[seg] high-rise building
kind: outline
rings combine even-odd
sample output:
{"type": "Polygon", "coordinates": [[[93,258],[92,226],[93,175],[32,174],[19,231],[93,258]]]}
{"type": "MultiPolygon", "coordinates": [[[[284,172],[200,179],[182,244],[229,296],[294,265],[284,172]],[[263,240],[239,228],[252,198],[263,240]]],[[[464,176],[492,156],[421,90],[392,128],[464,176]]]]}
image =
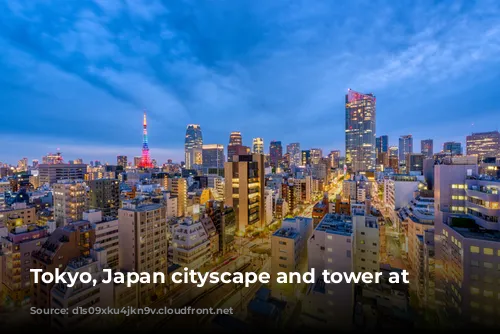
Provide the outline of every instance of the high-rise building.
{"type": "Polygon", "coordinates": [[[318,148],[312,148],[311,150],[310,148],[311,159],[311,163],[314,164],[318,164],[321,159],[322,159],[323,155],[322,150],[318,148]]]}
{"type": "Polygon", "coordinates": [[[466,137],[466,151],[467,155],[477,155],[480,160],[486,157],[500,157],[500,131],[490,131],[492,132],[474,133],[466,137]]]}
{"type": "Polygon", "coordinates": [[[424,154],[418,153],[412,153],[406,155],[406,169],[408,174],[415,172],[422,174],[423,172],[423,162],[425,158],[424,154]]]}
{"type": "Polygon", "coordinates": [[[251,155],[243,155],[237,156],[235,161],[225,163],[225,204],[231,207],[235,210],[237,231],[243,232],[250,226],[258,228],[264,227],[265,221],[264,189],[265,185],[264,180],[264,163],[263,155],[257,154],[251,155]]]}
{"type": "Polygon", "coordinates": [[[177,197],[177,216],[180,217],[184,216],[186,214],[187,206],[187,193],[188,187],[186,179],[181,177],[177,177],[169,179],[169,189],[172,195],[177,197]]]}
{"type": "Polygon", "coordinates": [[[282,162],[283,154],[283,150],[282,146],[281,141],[274,141],[274,140],[270,142],[269,154],[270,152],[270,163],[272,167],[279,167],[282,162]]]}
{"type": "Polygon", "coordinates": [[[330,163],[330,167],[335,168],[339,168],[340,166],[340,150],[332,150],[329,155],[330,163]]]}
{"type": "Polygon", "coordinates": [[[143,138],[142,151],[140,167],[143,168],[152,168],[153,166],[150,155],[149,150],[148,137],[146,112],[144,110],[143,121],[143,138]]]}
{"type": "Polygon", "coordinates": [[[413,153],[413,139],[412,135],[404,135],[399,137],[399,160],[400,164],[404,164],[406,161],[406,155],[410,153],[413,153]]]}
{"type": "Polygon", "coordinates": [[[345,121],[345,140],[346,164],[349,169],[354,172],[371,170],[375,170],[376,158],[376,97],[372,94],[362,94],[349,89],[345,99],[345,110],[346,114],[345,121]]]}
{"type": "Polygon", "coordinates": [[[82,220],[84,210],[85,212],[87,202],[86,187],[85,183],[81,180],[61,180],[53,186],[54,210],[54,218],[58,227],[64,226],[71,222],[74,222],[82,220]]]}
{"type": "Polygon", "coordinates": [[[462,150],[461,143],[459,142],[445,142],[443,145],[443,152],[446,153],[453,155],[460,155],[462,154],[462,150]]]}
{"type": "Polygon", "coordinates": [[[203,142],[202,131],[200,125],[194,124],[189,124],[186,129],[185,144],[185,163],[186,169],[191,169],[197,166],[202,166],[202,152],[203,142]]]}
{"type": "Polygon", "coordinates": [[[296,166],[300,166],[302,162],[300,147],[300,143],[289,143],[286,148],[287,152],[290,156],[290,162],[296,166]]]}
{"type": "Polygon", "coordinates": [[[118,210],[120,206],[120,193],[119,184],[118,180],[114,179],[98,179],[89,181],[88,204],[88,208],[93,209],[100,210],[105,217],[112,217],[116,218],[118,214],[118,210]]]}
{"type": "Polygon", "coordinates": [[[201,222],[190,217],[182,218],[180,224],[174,228],[172,239],[172,262],[181,266],[196,270],[206,264],[211,258],[211,252],[209,236],[206,232],[201,222]]]}
{"type": "Polygon", "coordinates": [[[229,145],[243,145],[242,140],[241,132],[237,131],[232,131],[234,132],[231,132],[229,141],[229,145]]]}
{"type": "Polygon", "coordinates": [[[228,153],[227,161],[229,162],[233,161],[234,156],[241,155],[246,155],[251,153],[249,147],[242,145],[228,145],[227,149],[228,153]]]}
{"type": "Polygon", "coordinates": [[[206,144],[202,146],[202,165],[204,169],[212,168],[223,169],[225,160],[224,151],[224,146],[221,144],[206,144]]]}
{"type": "Polygon", "coordinates": [[[209,200],[206,205],[206,214],[210,217],[214,224],[216,229],[219,236],[219,249],[221,254],[225,254],[231,250],[234,246],[234,241],[236,229],[236,220],[234,208],[225,206],[223,201],[209,200]]]}
{"type": "Polygon", "coordinates": [[[40,185],[48,184],[51,185],[61,180],[67,179],[72,180],[79,180],[83,179],[87,169],[87,164],[70,164],[58,163],[56,164],[42,164],[38,165],[39,179],[40,185]]]}
{"type": "Polygon", "coordinates": [[[387,135],[383,135],[381,136],[376,138],[376,147],[377,153],[384,153],[388,152],[388,137],[387,135]]]}
{"type": "Polygon", "coordinates": [[[134,167],[139,168],[141,163],[141,157],[139,156],[135,156],[133,160],[134,162],[134,167]]]}
{"type": "MultiPolygon", "coordinates": [[[[139,273],[146,272],[152,275],[155,272],[160,272],[167,276],[167,270],[168,266],[167,257],[167,238],[166,234],[167,226],[165,207],[160,204],[142,204],[138,202],[130,202],[123,205],[118,214],[119,224],[119,241],[128,247],[120,247],[120,268],[124,270],[139,273]]],[[[149,305],[160,296],[165,293],[166,284],[159,283],[140,284],[138,294],[139,306],[149,305]]]]}
{"type": "Polygon", "coordinates": [[[263,138],[257,137],[258,138],[253,138],[252,153],[264,154],[264,142],[263,138]]]}
{"type": "Polygon", "coordinates": [[[127,166],[127,156],[122,155],[118,155],[120,156],[117,156],[117,164],[118,166],[122,166],[125,169],[127,166]]]}
{"type": "Polygon", "coordinates": [[[433,140],[431,139],[424,139],[426,140],[421,140],[421,153],[427,158],[432,158],[434,153],[433,150],[433,140]]]}
{"type": "Polygon", "coordinates": [[[301,162],[302,166],[305,166],[311,164],[311,155],[310,150],[302,150],[301,153],[301,162]]]}
{"type": "Polygon", "coordinates": [[[103,216],[102,211],[96,210],[88,210],[83,213],[83,221],[87,221],[91,223],[93,228],[95,231],[95,244],[97,248],[102,249],[106,251],[106,267],[114,270],[119,269],[119,228],[118,226],[119,222],[117,218],[103,216]]]}

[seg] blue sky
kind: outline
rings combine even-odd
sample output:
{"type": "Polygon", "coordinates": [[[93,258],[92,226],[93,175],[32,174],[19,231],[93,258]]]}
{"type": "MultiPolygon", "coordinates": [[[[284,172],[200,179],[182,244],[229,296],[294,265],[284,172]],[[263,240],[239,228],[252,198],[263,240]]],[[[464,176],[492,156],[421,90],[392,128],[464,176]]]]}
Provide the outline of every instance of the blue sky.
{"type": "Polygon", "coordinates": [[[0,2],[0,141],[0,161],[15,163],[20,157],[37,158],[59,147],[67,160],[79,157],[113,162],[118,154],[140,155],[142,110],[148,109],[151,155],[162,163],[168,158],[181,160],[186,124],[201,124],[205,143],[227,143],[230,131],[242,131],[244,144],[250,145],[252,137],[265,137],[266,151],[270,140],[280,140],[285,144],[298,141],[303,148],[344,149],[344,98],[347,88],[377,95],[377,135],[388,134],[390,144],[396,144],[398,136],[409,133],[413,134],[417,151],[421,139],[434,138],[436,148],[449,139],[464,142],[467,133],[499,129],[500,122],[500,1],[282,1],[278,0],[146,1],[135,0],[67,1],[8,0],[0,2]]]}

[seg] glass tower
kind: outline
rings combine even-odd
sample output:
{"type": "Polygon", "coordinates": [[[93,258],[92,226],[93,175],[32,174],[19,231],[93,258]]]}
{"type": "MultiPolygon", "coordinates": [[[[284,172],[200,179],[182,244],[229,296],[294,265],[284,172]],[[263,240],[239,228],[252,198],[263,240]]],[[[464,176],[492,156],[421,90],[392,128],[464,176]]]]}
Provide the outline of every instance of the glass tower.
{"type": "Polygon", "coordinates": [[[202,152],[203,142],[202,133],[200,125],[194,124],[189,124],[186,129],[185,144],[185,165],[187,169],[191,169],[197,165],[202,165],[202,152]]]}
{"type": "Polygon", "coordinates": [[[376,97],[372,94],[363,94],[349,89],[346,95],[346,101],[345,110],[346,114],[345,121],[345,132],[346,164],[349,170],[353,172],[374,170],[376,162],[376,97]]]}

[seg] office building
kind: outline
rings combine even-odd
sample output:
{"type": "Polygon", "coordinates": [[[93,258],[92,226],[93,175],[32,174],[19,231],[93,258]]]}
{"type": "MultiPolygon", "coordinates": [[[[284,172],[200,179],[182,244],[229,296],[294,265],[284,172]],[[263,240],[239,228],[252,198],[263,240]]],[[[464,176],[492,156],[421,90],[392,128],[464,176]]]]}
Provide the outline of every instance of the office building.
{"type": "Polygon", "coordinates": [[[243,145],[241,132],[237,131],[232,131],[234,132],[231,132],[229,141],[229,145],[243,145]]]}
{"type": "Polygon", "coordinates": [[[83,180],[87,169],[87,164],[70,164],[59,163],[55,164],[38,164],[39,180],[40,184],[42,185],[46,184],[51,185],[61,180],[69,179],[70,180],[83,180]]]}
{"type": "Polygon", "coordinates": [[[376,156],[376,97],[372,94],[362,94],[349,89],[348,93],[345,98],[345,141],[346,163],[349,170],[353,172],[375,170],[376,156]]]}
{"type": "Polygon", "coordinates": [[[187,180],[184,178],[177,177],[169,179],[169,185],[168,189],[171,193],[171,195],[177,197],[177,217],[181,217],[185,215],[187,211],[187,193],[188,189],[187,180]]]}
{"type": "Polygon", "coordinates": [[[205,171],[211,168],[216,168],[218,172],[218,169],[223,169],[225,160],[224,151],[224,146],[220,144],[206,144],[202,146],[202,165],[205,171]]]}
{"type": "Polygon", "coordinates": [[[400,164],[405,164],[406,162],[406,155],[410,153],[413,153],[413,139],[412,135],[403,135],[405,136],[400,136],[399,141],[399,148],[398,152],[399,156],[399,160],[400,164]]]}
{"type": "Polygon", "coordinates": [[[120,156],[117,156],[117,164],[118,166],[122,166],[124,170],[126,168],[128,163],[127,160],[128,159],[127,156],[122,155],[118,155],[120,156]]]}
{"type": "MultiPolygon", "coordinates": [[[[152,274],[155,272],[161,272],[167,275],[167,240],[166,233],[167,227],[165,207],[160,204],[142,204],[138,201],[132,201],[124,204],[123,208],[119,209],[118,220],[119,218],[119,240],[122,245],[127,245],[127,247],[120,247],[120,269],[135,272],[146,272],[152,274]]],[[[156,299],[162,296],[166,291],[166,284],[159,283],[141,284],[138,288],[138,294],[139,306],[143,307],[150,304],[156,299]]]]}
{"type": "Polygon", "coordinates": [[[264,166],[263,155],[255,154],[251,155],[244,155],[236,156],[236,161],[225,163],[225,204],[235,209],[237,229],[240,232],[244,232],[250,225],[253,228],[263,228],[265,223],[264,186],[264,166]]]}
{"type": "Polygon", "coordinates": [[[264,154],[264,142],[263,138],[257,137],[259,138],[253,138],[252,151],[252,153],[264,154]]]}
{"type": "Polygon", "coordinates": [[[54,218],[58,228],[67,225],[68,223],[82,220],[83,213],[86,209],[87,203],[86,184],[81,180],[61,180],[53,185],[54,211],[54,218]]]}
{"type": "Polygon", "coordinates": [[[376,149],[377,153],[384,153],[388,152],[389,145],[388,144],[388,137],[387,135],[383,135],[381,136],[376,138],[376,149]]]}
{"type": "Polygon", "coordinates": [[[227,152],[228,150],[228,154],[227,161],[229,162],[233,161],[234,157],[235,156],[242,155],[246,155],[251,154],[250,152],[250,148],[246,146],[240,145],[228,145],[227,152]]]}
{"type": "Polygon", "coordinates": [[[186,129],[185,144],[185,163],[186,169],[192,169],[196,167],[202,165],[202,150],[203,142],[202,131],[200,125],[196,124],[189,124],[186,129]]]}
{"type": "Polygon", "coordinates": [[[103,216],[112,217],[116,218],[118,214],[118,210],[120,206],[120,190],[119,181],[115,179],[97,179],[88,182],[89,189],[88,196],[88,206],[90,209],[94,209],[98,210],[102,212],[103,216]]]}
{"type": "Polygon", "coordinates": [[[434,153],[433,150],[433,140],[431,139],[424,139],[426,140],[421,140],[421,152],[425,157],[426,158],[432,158],[434,153]]]}
{"type": "Polygon", "coordinates": [[[322,158],[323,157],[322,150],[317,148],[314,148],[310,149],[311,160],[311,164],[318,164],[319,162],[322,158]]]}
{"type": "Polygon", "coordinates": [[[466,151],[467,155],[477,155],[480,161],[487,157],[500,157],[500,131],[490,131],[492,132],[474,133],[466,137],[466,151]]]}
{"type": "Polygon", "coordinates": [[[462,154],[462,150],[461,143],[459,142],[445,142],[443,145],[443,153],[446,153],[452,155],[460,155],[462,154]]]}
{"type": "Polygon", "coordinates": [[[280,166],[283,160],[283,150],[282,146],[281,141],[271,141],[270,144],[269,152],[270,156],[270,164],[271,166],[276,168],[280,166]]]}
{"type": "Polygon", "coordinates": [[[301,165],[303,166],[310,165],[311,163],[311,154],[310,150],[302,150],[301,153],[301,165]]]}
{"type": "Polygon", "coordinates": [[[300,147],[300,143],[291,143],[287,145],[287,152],[290,156],[290,163],[296,166],[300,166],[302,164],[302,160],[300,147]]]}
{"type": "Polygon", "coordinates": [[[24,202],[18,202],[20,203],[15,203],[5,208],[0,210],[0,226],[7,228],[8,231],[11,231],[17,227],[34,225],[37,221],[36,210],[36,205],[28,205],[24,202]]]}
{"type": "Polygon", "coordinates": [[[422,175],[423,173],[423,164],[425,157],[423,154],[419,153],[411,153],[406,155],[406,168],[407,174],[418,175],[422,175]]]}
{"type": "Polygon", "coordinates": [[[328,157],[330,160],[330,167],[333,168],[340,168],[340,151],[338,150],[333,150],[329,153],[328,157]]]}
{"type": "Polygon", "coordinates": [[[219,236],[219,249],[222,255],[223,255],[230,251],[234,248],[234,239],[236,231],[236,220],[234,208],[225,206],[223,201],[209,200],[206,205],[206,209],[205,213],[210,217],[214,224],[216,229],[219,236]]]}
{"type": "Polygon", "coordinates": [[[413,198],[414,193],[418,188],[420,182],[416,176],[394,174],[390,178],[384,179],[384,190],[383,197],[384,209],[396,226],[396,230],[400,231],[401,228],[397,214],[400,209],[408,205],[413,198]]]}

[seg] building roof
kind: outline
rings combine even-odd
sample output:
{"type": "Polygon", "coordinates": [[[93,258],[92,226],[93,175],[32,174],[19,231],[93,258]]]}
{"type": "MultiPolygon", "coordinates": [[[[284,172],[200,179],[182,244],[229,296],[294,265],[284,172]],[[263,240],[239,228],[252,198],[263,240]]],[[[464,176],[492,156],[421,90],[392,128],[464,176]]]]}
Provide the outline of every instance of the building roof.
{"type": "Polygon", "coordinates": [[[348,216],[329,213],[325,215],[316,228],[315,231],[322,231],[327,233],[343,235],[348,236],[352,234],[352,219],[348,216]]]}

